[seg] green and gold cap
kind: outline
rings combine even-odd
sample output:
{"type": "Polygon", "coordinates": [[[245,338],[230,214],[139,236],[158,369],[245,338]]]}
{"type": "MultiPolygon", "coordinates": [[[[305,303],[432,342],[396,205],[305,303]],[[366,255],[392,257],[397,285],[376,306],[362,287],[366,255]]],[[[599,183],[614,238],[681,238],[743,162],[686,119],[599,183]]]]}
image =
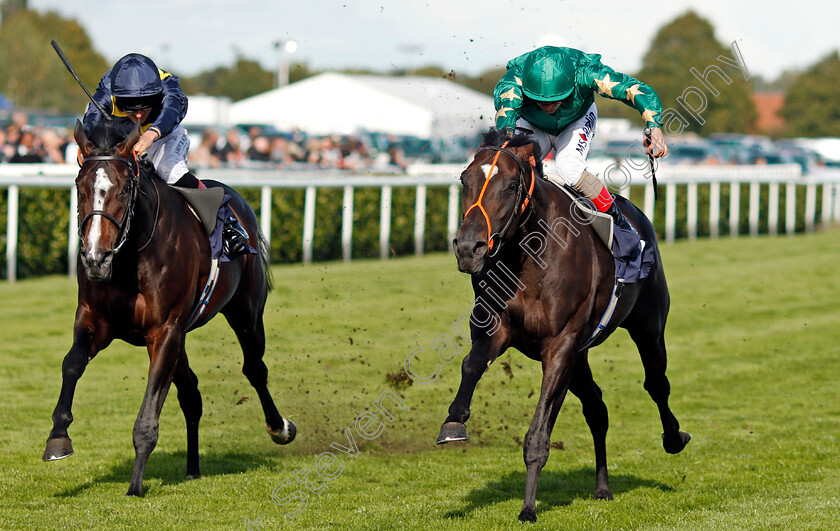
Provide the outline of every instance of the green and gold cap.
{"type": "Polygon", "coordinates": [[[538,101],[559,101],[569,96],[573,91],[575,84],[575,67],[571,59],[558,57],[553,58],[539,53],[533,53],[523,65],[524,75],[522,90],[528,98],[538,101]]]}

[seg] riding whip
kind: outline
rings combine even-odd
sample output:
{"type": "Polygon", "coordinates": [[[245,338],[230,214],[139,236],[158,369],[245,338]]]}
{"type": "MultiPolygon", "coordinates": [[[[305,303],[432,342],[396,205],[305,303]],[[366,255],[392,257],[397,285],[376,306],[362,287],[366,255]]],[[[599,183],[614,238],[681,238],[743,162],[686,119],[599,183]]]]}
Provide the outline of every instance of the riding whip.
{"type": "MultiPolygon", "coordinates": [[[[654,197],[655,201],[658,200],[659,195],[658,184],[656,179],[655,170],[655,163],[653,155],[651,152],[646,153],[648,156],[652,178],[652,182],[654,190],[654,197]]],[[[651,136],[652,132],[650,128],[644,128],[644,134],[649,143],[652,143],[651,136]]]]}
{"type": "Polygon", "coordinates": [[[110,120],[111,118],[110,114],[96,101],[83,83],[77,74],[57,42],[53,39],[51,43],[52,46],[65,66],[84,91],[90,100],[103,116],[110,120]]]}

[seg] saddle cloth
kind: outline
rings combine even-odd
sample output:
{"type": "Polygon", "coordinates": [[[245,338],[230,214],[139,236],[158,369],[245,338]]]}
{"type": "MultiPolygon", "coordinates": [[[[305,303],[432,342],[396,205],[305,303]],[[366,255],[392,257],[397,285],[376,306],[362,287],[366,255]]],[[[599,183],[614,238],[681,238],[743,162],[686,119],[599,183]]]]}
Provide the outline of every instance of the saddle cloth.
{"type": "Polygon", "coordinates": [[[225,194],[223,188],[219,187],[200,189],[186,188],[178,186],[172,186],[173,189],[180,193],[192,208],[208,235],[212,233],[215,228],[216,224],[217,213],[222,205],[225,194]]]}
{"type": "MultiPolygon", "coordinates": [[[[211,247],[211,259],[219,258],[221,262],[229,262],[230,258],[224,251],[222,236],[224,221],[234,215],[228,203],[231,199],[230,195],[224,193],[224,189],[219,186],[202,189],[196,189],[172,186],[174,190],[178,191],[185,199],[207,233],[211,247]]],[[[257,254],[256,249],[246,244],[238,254],[243,253],[257,254]]]]}
{"type": "Polygon", "coordinates": [[[592,202],[583,196],[576,190],[563,183],[559,183],[551,179],[546,179],[570,197],[583,214],[582,218],[590,220],[593,229],[613,256],[615,261],[615,273],[616,279],[620,279],[625,283],[631,283],[636,282],[647,277],[656,259],[654,247],[641,238],[638,233],[615,227],[612,216],[598,211],[592,202]]]}

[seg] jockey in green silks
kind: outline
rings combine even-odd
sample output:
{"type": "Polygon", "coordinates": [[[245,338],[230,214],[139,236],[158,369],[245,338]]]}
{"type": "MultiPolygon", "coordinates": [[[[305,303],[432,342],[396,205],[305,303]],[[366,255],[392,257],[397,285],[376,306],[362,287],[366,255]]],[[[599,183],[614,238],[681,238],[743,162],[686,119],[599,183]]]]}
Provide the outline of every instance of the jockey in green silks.
{"type": "Polygon", "coordinates": [[[618,100],[638,110],[651,132],[650,142],[645,137],[644,144],[648,152],[657,158],[666,156],[668,151],[661,129],[662,104],[654,90],[646,84],[628,75],[617,72],[601,63],[599,54],[588,54],[572,48],[544,46],[508,61],[506,74],[496,85],[494,93],[496,128],[512,136],[516,128],[525,129],[540,146],[544,158],[554,148],[556,171],[565,182],[593,201],[598,210],[612,215],[618,227],[633,230],[615,205],[612,197],[602,182],[594,175],[586,170],[586,161],[596,126],[598,114],[594,99],[595,94],[618,100]]]}

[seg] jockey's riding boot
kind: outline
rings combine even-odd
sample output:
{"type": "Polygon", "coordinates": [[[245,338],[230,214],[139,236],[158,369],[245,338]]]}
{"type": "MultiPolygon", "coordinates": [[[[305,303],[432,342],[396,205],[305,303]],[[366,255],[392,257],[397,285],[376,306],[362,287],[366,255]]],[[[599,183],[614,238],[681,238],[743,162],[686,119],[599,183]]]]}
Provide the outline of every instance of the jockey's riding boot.
{"type": "Polygon", "coordinates": [[[197,177],[190,172],[186,172],[181,178],[172,185],[175,186],[195,189],[206,188],[197,177]]]}
{"type": "Polygon", "coordinates": [[[614,220],[616,226],[623,229],[628,230],[635,232],[635,230],[629,223],[618,208],[614,201],[606,212],[608,214],[612,216],[614,220]]]}
{"type": "Polygon", "coordinates": [[[240,251],[248,242],[249,236],[246,230],[244,229],[236,218],[231,216],[225,220],[222,233],[223,239],[223,247],[226,254],[230,256],[234,255],[240,251]]]}

